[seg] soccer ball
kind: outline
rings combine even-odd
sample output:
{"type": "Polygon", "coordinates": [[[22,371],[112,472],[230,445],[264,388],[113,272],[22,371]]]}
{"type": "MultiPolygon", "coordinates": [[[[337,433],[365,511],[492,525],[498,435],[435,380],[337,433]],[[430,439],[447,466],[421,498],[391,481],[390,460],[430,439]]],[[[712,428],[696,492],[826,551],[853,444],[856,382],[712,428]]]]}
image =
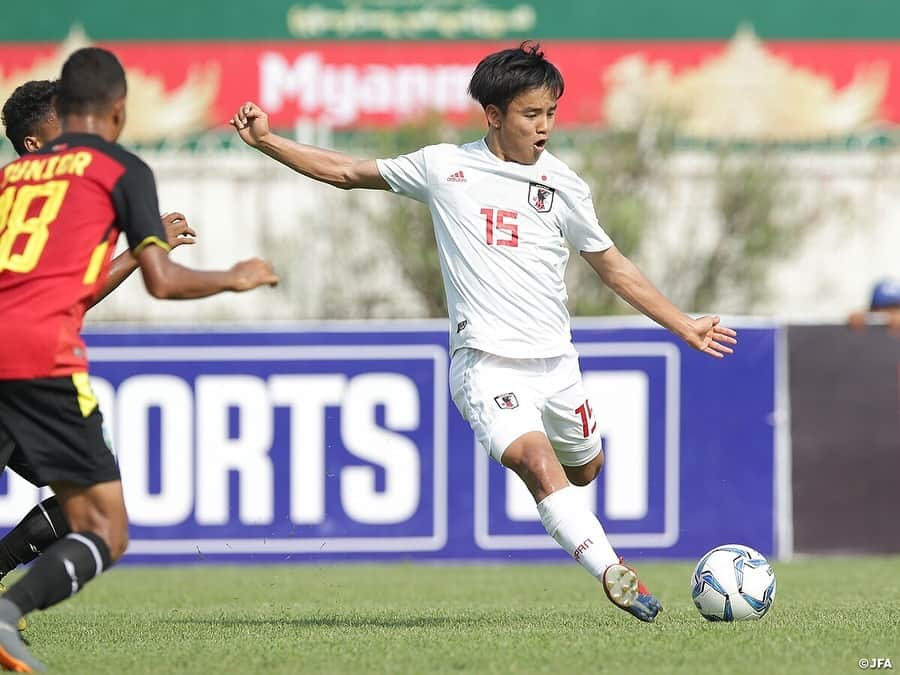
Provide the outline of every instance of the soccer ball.
{"type": "Polygon", "coordinates": [[[739,544],[729,544],[714,548],[703,556],[695,567],[691,583],[691,596],[701,615],[709,621],[737,621],[758,619],[765,615],[773,603],[776,589],[776,583],[774,571],[764,556],[754,549],[739,544]]]}

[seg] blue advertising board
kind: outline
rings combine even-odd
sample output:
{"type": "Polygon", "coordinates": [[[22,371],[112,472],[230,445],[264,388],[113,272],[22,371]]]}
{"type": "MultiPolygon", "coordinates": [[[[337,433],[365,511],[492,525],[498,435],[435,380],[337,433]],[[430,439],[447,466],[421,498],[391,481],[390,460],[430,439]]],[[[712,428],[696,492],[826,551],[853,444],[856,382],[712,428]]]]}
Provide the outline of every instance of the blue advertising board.
{"type": "MultiPolygon", "coordinates": [[[[142,562],[182,562],[203,560],[442,559],[556,559],[566,556],[543,530],[532,499],[516,476],[488,458],[449,398],[446,324],[440,321],[417,324],[343,324],[287,325],[276,329],[196,331],[97,330],[88,333],[93,385],[118,455],[130,518],[132,540],[126,560],[142,562]]],[[[573,333],[588,393],[607,452],[604,470],[594,484],[577,490],[599,517],[617,550],[628,557],[693,558],[716,545],[732,542],[748,544],[769,555],[778,554],[779,484],[779,330],[768,325],[742,327],[736,355],[721,362],[692,351],[664,330],[647,325],[596,321],[577,323],[573,333]]],[[[12,525],[39,496],[36,489],[7,473],[0,481],[0,526],[12,525]]]]}

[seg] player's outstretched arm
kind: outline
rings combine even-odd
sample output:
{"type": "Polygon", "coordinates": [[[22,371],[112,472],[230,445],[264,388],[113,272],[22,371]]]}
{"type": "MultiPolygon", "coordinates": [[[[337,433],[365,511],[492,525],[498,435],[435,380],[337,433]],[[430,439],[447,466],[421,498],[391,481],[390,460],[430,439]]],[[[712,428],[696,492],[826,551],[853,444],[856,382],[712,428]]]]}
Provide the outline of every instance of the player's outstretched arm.
{"type": "Polygon", "coordinates": [[[344,189],[361,188],[390,190],[389,186],[379,173],[375,160],[360,160],[336,151],[298,143],[278,135],[270,130],[267,114],[253,102],[245,102],[229,121],[244,142],[300,173],[308,177],[344,189]]]}
{"type": "Polygon", "coordinates": [[[258,258],[254,258],[238,262],[230,270],[202,271],[186,267],[173,262],[163,248],[150,244],[141,249],[137,255],[146,287],[150,294],[159,299],[193,299],[206,297],[226,291],[241,292],[253,289],[263,285],[275,286],[279,280],[270,263],[258,258]]]}
{"type": "MultiPolygon", "coordinates": [[[[125,251],[111,261],[110,266],[105,283],[93,300],[89,308],[94,306],[102,300],[114,290],[135,270],[140,266],[130,251],[125,251]]],[[[176,211],[162,215],[161,219],[166,231],[168,244],[172,248],[182,245],[194,245],[196,233],[189,225],[184,215],[176,211]]]]}
{"type": "Polygon", "coordinates": [[[703,316],[695,319],[682,312],[661,293],[626,256],[613,246],[602,252],[582,252],[581,254],[598,274],[603,282],[627,302],[647,316],[683,339],[692,347],[713,357],[720,358],[734,352],[730,346],[737,343],[735,330],[720,325],[719,316],[703,316]]]}

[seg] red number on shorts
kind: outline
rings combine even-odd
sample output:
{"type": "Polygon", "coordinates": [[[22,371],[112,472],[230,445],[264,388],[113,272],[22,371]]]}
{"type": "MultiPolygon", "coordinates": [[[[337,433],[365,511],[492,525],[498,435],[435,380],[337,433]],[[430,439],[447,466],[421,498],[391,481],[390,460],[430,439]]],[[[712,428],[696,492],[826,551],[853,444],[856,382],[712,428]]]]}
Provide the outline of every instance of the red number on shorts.
{"type": "Polygon", "coordinates": [[[584,400],[586,401],[574,411],[580,415],[582,423],[583,438],[589,438],[591,433],[595,431],[598,423],[593,418],[593,413],[588,400],[584,400]],[[590,423],[593,419],[593,424],[590,423]]]}
{"type": "Polygon", "coordinates": [[[516,211],[500,210],[495,211],[489,208],[484,208],[479,211],[486,218],[486,243],[490,245],[518,247],[518,227],[517,223],[504,222],[504,219],[511,220],[516,220],[518,215],[516,211]],[[509,234],[509,239],[498,239],[495,241],[494,234],[494,230],[505,232],[509,234]]]}

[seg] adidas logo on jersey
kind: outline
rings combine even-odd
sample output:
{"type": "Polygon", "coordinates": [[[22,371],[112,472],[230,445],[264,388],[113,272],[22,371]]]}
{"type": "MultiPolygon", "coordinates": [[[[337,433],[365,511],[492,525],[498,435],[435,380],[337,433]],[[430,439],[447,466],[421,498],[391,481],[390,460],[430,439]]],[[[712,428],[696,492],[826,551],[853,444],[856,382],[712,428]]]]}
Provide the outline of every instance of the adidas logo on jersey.
{"type": "Polygon", "coordinates": [[[459,170],[449,176],[447,179],[448,182],[466,182],[466,179],[462,170],[459,170]]]}

